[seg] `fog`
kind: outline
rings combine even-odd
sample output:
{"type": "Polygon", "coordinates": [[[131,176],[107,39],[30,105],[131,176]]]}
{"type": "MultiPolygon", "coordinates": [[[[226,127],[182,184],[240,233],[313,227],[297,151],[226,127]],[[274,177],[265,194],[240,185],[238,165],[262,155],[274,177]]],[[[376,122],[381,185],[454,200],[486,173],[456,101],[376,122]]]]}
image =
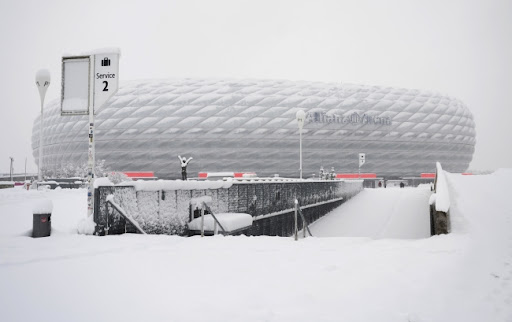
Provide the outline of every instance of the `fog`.
{"type": "Polygon", "coordinates": [[[61,56],[77,54],[102,47],[117,47],[121,48],[120,73],[121,85],[124,80],[179,77],[234,78],[261,78],[356,83],[432,90],[461,99],[474,115],[478,140],[470,170],[491,170],[502,167],[512,168],[512,152],[510,148],[512,108],[508,95],[512,88],[512,1],[227,1],[82,1],[21,1],[0,3],[0,60],[1,80],[0,173],[9,173],[9,157],[13,156],[15,173],[23,173],[26,157],[28,172],[38,172],[32,155],[31,136],[33,122],[40,112],[39,96],[34,80],[36,71],[41,68],[48,68],[53,78],[46,97],[46,103],[61,96],[61,56]]]}

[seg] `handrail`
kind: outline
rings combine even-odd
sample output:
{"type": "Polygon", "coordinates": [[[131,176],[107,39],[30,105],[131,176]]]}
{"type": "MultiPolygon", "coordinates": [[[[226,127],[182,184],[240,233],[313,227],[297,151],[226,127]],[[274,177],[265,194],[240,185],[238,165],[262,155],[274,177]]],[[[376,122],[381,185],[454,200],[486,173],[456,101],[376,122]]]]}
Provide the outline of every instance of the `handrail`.
{"type": "Polygon", "coordinates": [[[217,234],[217,225],[221,228],[222,232],[223,235],[227,234],[227,232],[213,212],[207,203],[203,200],[199,201],[199,199],[194,205],[194,209],[191,202],[191,208],[190,206],[191,221],[193,218],[192,214],[194,210],[200,209],[201,213],[201,226],[200,224],[201,237],[204,237],[204,220],[205,210],[209,212],[212,216],[214,220],[214,224],[213,233],[214,235],[217,234]]]}
{"type": "MultiPolygon", "coordinates": [[[[111,206],[116,210],[117,210],[119,214],[127,220],[142,234],[146,235],[146,233],[132,217],[128,215],[122,207],[113,201],[113,195],[109,195],[107,198],[107,205],[109,202],[111,206]]],[[[107,218],[108,220],[108,215],[107,218]]]]}
{"type": "MultiPolygon", "coordinates": [[[[203,201],[202,203],[207,211],[211,214],[215,221],[217,223],[224,233],[226,233],[226,231],[221,224],[217,218],[214,214],[210,207],[203,201]]],[[[202,222],[202,227],[204,224],[204,219],[202,222]]],[[[204,216],[204,212],[202,212],[203,217],[204,216]]],[[[214,229],[214,234],[215,232],[215,227],[214,229]]],[[[202,229],[203,231],[203,226],[202,229]]]]}
{"type": "Polygon", "coordinates": [[[294,237],[297,242],[298,238],[298,220],[297,213],[299,213],[301,217],[303,224],[303,238],[306,238],[306,230],[307,230],[310,236],[313,237],[305,218],[299,205],[297,199],[295,199],[295,207],[294,216],[295,226],[294,233],[294,237]]]}

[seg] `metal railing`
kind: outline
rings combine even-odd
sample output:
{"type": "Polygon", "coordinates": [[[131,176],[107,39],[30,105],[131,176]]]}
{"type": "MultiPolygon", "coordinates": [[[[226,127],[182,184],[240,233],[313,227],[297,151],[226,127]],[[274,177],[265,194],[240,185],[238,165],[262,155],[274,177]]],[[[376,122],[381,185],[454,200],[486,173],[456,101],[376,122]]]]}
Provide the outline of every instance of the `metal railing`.
{"type": "MultiPolygon", "coordinates": [[[[146,233],[134,219],[129,215],[126,212],[122,207],[115,202],[113,200],[113,195],[109,195],[107,198],[107,204],[110,204],[117,212],[134,226],[138,232],[145,235],[146,233]]],[[[108,228],[109,230],[108,223],[108,215],[107,217],[107,226],[105,229],[107,232],[108,235],[108,228]]]]}
{"type": "MultiPolygon", "coordinates": [[[[201,217],[201,237],[204,237],[204,220],[205,210],[208,211],[214,220],[214,226],[213,233],[215,236],[218,232],[218,228],[217,225],[221,228],[222,232],[222,234],[226,235],[227,233],[225,229],[224,228],[211,209],[206,202],[202,201],[199,205],[201,208],[200,207],[201,217]]],[[[196,208],[194,210],[198,208],[196,206],[196,208]]],[[[193,211],[192,209],[191,207],[191,211],[193,211]]],[[[193,218],[193,213],[192,216],[193,218]]]]}
{"type": "Polygon", "coordinates": [[[298,238],[298,214],[300,214],[303,224],[303,230],[302,228],[303,234],[303,238],[306,238],[306,229],[307,231],[311,237],[313,237],[305,218],[300,207],[297,199],[295,199],[294,224],[295,222],[294,231],[294,238],[297,242],[298,238]]]}

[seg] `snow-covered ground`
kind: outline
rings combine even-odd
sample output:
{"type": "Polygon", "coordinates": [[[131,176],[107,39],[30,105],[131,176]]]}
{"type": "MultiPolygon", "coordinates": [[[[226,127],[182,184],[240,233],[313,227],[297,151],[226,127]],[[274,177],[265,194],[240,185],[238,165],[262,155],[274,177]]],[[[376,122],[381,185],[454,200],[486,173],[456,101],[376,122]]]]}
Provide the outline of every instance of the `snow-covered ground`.
{"type": "Polygon", "coordinates": [[[366,189],[338,208],[331,213],[318,220],[310,226],[313,236],[318,237],[359,237],[386,238],[425,238],[430,236],[429,198],[432,193],[429,186],[424,186],[420,188],[396,188],[366,189]]]}
{"type": "MultiPolygon", "coordinates": [[[[448,175],[452,221],[452,234],[419,239],[374,239],[366,237],[316,237],[295,241],[291,238],[269,237],[192,237],[127,235],[99,237],[75,234],[77,223],[86,213],[86,191],[66,191],[28,192],[17,189],[0,190],[0,321],[9,321],[343,321],[512,321],[512,207],[509,201],[511,194],[512,170],[503,170],[491,175],[481,176],[448,175]],[[33,200],[44,197],[53,200],[52,237],[37,239],[27,237],[32,225],[31,206],[33,200]]],[[[351,200],[338,209],[349,208],[351,200]]],[[[382,216],[388,213],[383,205],[382,216]]]]}

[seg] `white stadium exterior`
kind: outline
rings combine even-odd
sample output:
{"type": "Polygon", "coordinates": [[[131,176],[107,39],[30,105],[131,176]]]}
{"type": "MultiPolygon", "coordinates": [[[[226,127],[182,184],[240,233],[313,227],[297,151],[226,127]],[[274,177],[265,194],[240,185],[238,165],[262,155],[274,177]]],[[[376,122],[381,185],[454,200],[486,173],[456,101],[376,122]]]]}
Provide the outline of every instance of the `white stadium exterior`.
{"type": "MultiPolygon", "coordinates": [[[[181,169],[177,156],[194,157],[188,167],[189,177],[196,177],[198,172],[255,172],[260,176],[299,177],[299,131],[295,115],[301,109],[308,113],[303,130],[303,172],[305,178],[318,173],[321,166],[330,171],[332,166],[337,173],[358,173],[358,153],[366,153],[366,161],[360,172],[375,173],[380,177],[394,177],[417,176],[424,172],[435,172],[435,161],[441,161],[444,169],[453,172],[464,172],[473,158],[475,143],[475,125],[471,113],[460,100],[430,92],[398,88],[332,83],[259,80],[180,79],[176,80],[136,81],[122,83],[118,92],[95,116],[96,160],[104,160],[107,168],[117,171],[154,171],[158,178],[179,178],[181,169]]],[[[43,152],[43,169],[53,171],[68,165],[85,165],[87,161],[88,141],[88,116],[60,116],[60,99],[45,106],[43,152]]],[[[34,123],[32,138],[33,155],[38,163],[39,123],[38,117],[34,123]]]]}

